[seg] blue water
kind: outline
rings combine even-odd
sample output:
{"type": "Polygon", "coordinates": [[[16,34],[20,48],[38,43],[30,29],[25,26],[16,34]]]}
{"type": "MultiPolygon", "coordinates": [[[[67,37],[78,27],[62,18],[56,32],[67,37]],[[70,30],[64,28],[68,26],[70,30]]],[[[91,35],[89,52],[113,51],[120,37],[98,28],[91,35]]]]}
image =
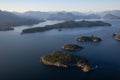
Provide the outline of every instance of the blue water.
{"type": "MultiPolygon", "coordinates": [[[[24,26],[18,27],[13,31],[6,31],[0,32],[0,80],[120,80],[120,42],[115,40],[112,36],[112,33],[115,32],[119,33],[120,29],[120,20],[105,20],[103,21],[108,22],[112,24],[112,26],[110,27],[98,27],[84,28],[66,29],[62,29],[62,31],[57,31],[59,30],[55,29],[49,31],[30,34],[20,35],[21,30],[27,28],[28,28],[28,26],[24,26]],[[84,49],[80,51],[74,52],[72,52],[73,54],[82,56],[88,59],[91,66],[98,66],[98,68],[87,73],[82,72],[81,69],[73,67],[67,68],[59,68],[45,65],[40,62],[40,56],[48,54],[53,51],[56,50],[61,50],[60,46],[67,43],[72,43],[77,44],[84,47],[84,49]],[[85,42],[81,43],[76,41],[76,38],[83,35],[94,35],[102,38],[103,41],[99,43],[85,42]]],[[[29,27],[42,26],[46,24],[57,23],[56,21],[49,21],[38,25],[30,26],[29,27]]]]}

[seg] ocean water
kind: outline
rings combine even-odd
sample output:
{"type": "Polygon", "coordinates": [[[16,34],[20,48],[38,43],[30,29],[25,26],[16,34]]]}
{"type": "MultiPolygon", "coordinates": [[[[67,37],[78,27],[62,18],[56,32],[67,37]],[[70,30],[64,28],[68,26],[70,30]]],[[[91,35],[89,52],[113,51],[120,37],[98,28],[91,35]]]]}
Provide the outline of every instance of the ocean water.
{"type": "Polygon", "coordinates": [[[120,33],[120,20],[103,20],[104,22],[108,22],[112,24],[112,26],[110,27],[104,27],[98,26],[100,27],[82,28],[66,29],[62,29],[62,31],[55,29],[48,31],[36,33],[27,34],[21,35],[21,30],[30,27],[34,27],[39,26],[44,27],[42,26],[52,24],[56,23],[60,23],[56,21],[49,21],[32,26],[26,26],[16,27],[14,31],[1,31],[0,34],[0,80],[120,80],[120,42],[115,40],[112,36],[112,33],[120,33]],[[81,72],[83,71],[79,68],[73,67],[65,68],[61,68],[45,65],[40,61],[40,56],[48,54],[56,50],[61,50],[61,46],[64,44],[68,44],[66,43],[72,43],[77,44],[84,47],[84,49],[80,51],[72,52],[70,53],[77,55],[85,57],[93,68],[97,65],[97,68],[87,73],[81,72]],[[86,42],[78,42],[77,43],[76,38],[85,35],[94,35],[100,37],[101,37],[102,41],[98,43],[86,42]]]}

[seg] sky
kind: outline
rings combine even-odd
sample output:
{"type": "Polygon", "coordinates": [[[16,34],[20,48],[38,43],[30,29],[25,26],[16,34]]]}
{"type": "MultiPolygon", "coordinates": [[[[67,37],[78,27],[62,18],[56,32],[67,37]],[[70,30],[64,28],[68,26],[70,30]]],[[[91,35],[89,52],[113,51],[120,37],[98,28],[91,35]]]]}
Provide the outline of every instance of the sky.
{"type": "Polygon", "coordinates": [[[0,0],[0,8],[1,10],[14,11],[20,12],[31,11],[75,11],[84,12],[88,12],[92,11],[97,12],[109,10],[120,10],[120,0],[0,0]]]}

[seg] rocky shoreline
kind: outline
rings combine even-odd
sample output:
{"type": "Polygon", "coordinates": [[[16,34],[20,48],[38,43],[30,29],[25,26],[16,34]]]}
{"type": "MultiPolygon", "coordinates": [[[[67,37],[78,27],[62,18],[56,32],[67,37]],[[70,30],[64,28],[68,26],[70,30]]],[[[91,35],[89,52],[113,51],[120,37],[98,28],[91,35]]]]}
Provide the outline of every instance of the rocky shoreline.
{"type": "Polygon", "coordinates": [[[118,41],[120,41],[120,34],[118,33],[119,34],[115,33],[112,33],[112,36],[118,41]]]}
{"type": "Polygon", "coordinates": [[[116,40],[120,41],[120,35],[116,35],[115,38],[116,40]]]}
{"type": "Polygon", "coordinates": [[[90,67],[88,64],[88,61],[84,58],[79,56],[73,55],[70,53],[65,52],[61,51],[56,51],[50,54],[45,56],[41,56],[40,58],[43,63],[47,65],[55,66],[60,67],[65,67],[66,68],[67,67],[74,66],[82,68],[82,71],[85,72],[89,72],[91,68],[90,67]]]}
{"type": "Polygon", "coordinates": [[[79,42],[89,42],[87,41],[94,42],[98,42],[102,41],[102,39],[98,37],[91,35],[93,36],[82,36],[77,38],[76,40],[79,42]]]}
{"type": "Polygon", "coordinates": [[[80,46],[75,44],[66,44],[61,47],[61,48],[65,50],[73,51],[76,50],[80,50],[84,48],[80,46]]]}

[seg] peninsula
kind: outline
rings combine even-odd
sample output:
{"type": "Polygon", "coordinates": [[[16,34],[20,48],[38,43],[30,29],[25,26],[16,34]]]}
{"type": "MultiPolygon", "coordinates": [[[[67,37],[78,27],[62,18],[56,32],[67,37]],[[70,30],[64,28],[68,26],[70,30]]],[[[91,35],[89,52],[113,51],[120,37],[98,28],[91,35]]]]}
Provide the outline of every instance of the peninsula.
{"type": "Polygon", "coordinates": [[[111,26],[111,24],[100,21],[88,21],[82,20],[84,21],[69,21],[65,22],[52,25],[47,25],[44,27],[37,27],[33,28],[25,29],[21,32],[24,34],[25,33],[29,33],[42,32],[47,31],[53,29],[57,29],[66,28],[70,28],[83,27],[88,27],[101,26],[111,26]]]}
{"type": "Polygon", "coordinates": [[[47,65],[50,65],[60,67],[67,67],[74,66],[82,68],[83,71],[85,72],[89,72],[91,68],[90,67],[88,64],[88,61],[84,58],[79,56],[73,55],[73,54],[61,51],[55,51],[50,54],[45,56],[41,56],[40,58],[43,63],[47,65]]]}

